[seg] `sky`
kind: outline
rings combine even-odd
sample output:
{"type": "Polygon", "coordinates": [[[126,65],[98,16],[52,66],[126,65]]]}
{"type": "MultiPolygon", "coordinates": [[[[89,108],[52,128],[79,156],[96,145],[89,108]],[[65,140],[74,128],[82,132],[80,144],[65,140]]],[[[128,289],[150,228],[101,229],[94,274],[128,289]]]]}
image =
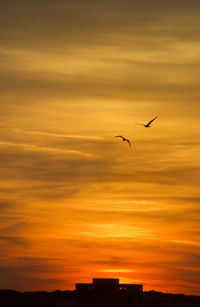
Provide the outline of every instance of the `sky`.
{"type": "Polygon", "coordinates": [[[100,0],[55,1],[51,0],[8,0],[1,3],[0,20],[0,223],[0,288],[25,291],[38,290],[73,289],[76,282],[91,282],[93,278],[119,278],[121,283],[142,283],[147,290],[200,295],[200,139],[199,119],[200,113],[199,71],[200,67],[200,0],[139,0],[100,0]],[[150,129],[137,123],[145,123],[157,116],[150,129]],[[115,135],[123,135],[132,142],[130,147],[115,135]]]}

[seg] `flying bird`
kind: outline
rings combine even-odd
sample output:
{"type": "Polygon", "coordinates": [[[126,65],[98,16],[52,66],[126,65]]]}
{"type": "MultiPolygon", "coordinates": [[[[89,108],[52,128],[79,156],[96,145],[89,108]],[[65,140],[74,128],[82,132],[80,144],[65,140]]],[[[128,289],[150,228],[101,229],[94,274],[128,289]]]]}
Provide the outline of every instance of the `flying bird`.
{"type": "Polygon", "coordinates": [[[117,138],[122,138],[122,140],[128,142],[129,146],[131,146],[131,144],[129,140],[120,135],[118,136],[114,136],[117,138]]]}
{"type": "Polygon", "coordinates": [[[151,123],[156,119],[159,117],[157,116],[151,120],[146,124],[136,124],[138,125],[142,125],[147,128],[150,128],[151,127],[151,123]]]}

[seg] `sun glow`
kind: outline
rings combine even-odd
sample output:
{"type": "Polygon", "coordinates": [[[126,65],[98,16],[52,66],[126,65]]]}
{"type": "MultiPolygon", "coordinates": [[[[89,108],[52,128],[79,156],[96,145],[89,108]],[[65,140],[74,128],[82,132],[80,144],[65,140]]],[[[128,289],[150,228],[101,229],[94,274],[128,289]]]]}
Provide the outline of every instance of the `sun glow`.
{"type": "Polygon", "coordinates": [[[108,273],[106,272],[111,273],[128,273],[135,272],[135,270],[129,269],[115,268],[117,269],[111,268],[109,269],[100,269],[99,272],[103,272],[108,273]]]}

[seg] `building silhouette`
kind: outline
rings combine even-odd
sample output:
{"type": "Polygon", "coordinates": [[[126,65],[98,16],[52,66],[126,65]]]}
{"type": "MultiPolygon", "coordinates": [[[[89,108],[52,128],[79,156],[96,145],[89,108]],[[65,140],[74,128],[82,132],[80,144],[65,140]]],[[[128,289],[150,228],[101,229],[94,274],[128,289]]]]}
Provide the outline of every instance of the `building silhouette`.
{"type": "Polygon", "coordinates": [[[141,307],[142,303],[143,285],[141,284],[120,284],[118,279],[110,279],[94,278],[92,283],[77,283],[75,292],[76,302],[78,307],[86,306],[105,307],[141,307]]]}
{"type": "Polygon", "coordinates": [[[76,290],[71,291],[69,290],[62,291],[60,290],[56,290],[52,292],[43,291],[23,292],[7,289],[0,290],[0,307],[115,307],[132,307],[136,306],[151,307],[200,307],[200,296],[164,293],[154,291],[142,292],[142,285],[119,284],[119,281],[115,279],[94,279],[92,284],[76,284],[76,290]]]}

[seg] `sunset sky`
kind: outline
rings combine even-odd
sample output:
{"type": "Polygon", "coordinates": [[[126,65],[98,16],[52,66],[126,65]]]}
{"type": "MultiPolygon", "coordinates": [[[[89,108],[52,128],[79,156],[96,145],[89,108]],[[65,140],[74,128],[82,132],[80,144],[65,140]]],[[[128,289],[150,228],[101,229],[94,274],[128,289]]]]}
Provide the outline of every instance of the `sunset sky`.
{"type": "Polygon", "coordinates": [[[194,0],[76,0],[72,1],[62,0],[8,0],[1,3],[0,18],[0,244],[0,289],[7,288],[24,291],[37,290],[74,289],[75,282],[90,282],[95,277],[119,278],[122,283],[143,283],[145,290],[149,290],[200,295],[200,45],[200,0],[194,0]],[[148,129],[136,123],[146,123],[158,114],[159,116],[148,129]],[[122,135],[131,140],[132,147],[114,136],[122,135]]]}

